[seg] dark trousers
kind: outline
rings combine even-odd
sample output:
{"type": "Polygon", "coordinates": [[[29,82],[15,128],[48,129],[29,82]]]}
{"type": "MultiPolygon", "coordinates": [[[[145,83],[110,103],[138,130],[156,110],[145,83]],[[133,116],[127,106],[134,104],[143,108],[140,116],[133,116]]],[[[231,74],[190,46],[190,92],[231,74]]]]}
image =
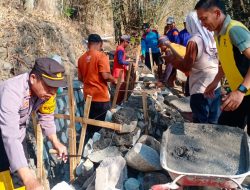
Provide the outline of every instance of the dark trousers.
{"type": "MultiPolygon", "coordinates": [[[[92,102],[91,105],[89,117],[91,119],[99,120],[104,121],[106,116],[107,111],[111,108],[110,102],[92,102]]],[[[99,131],[101,128],[96,126],[88,125],[87,130],[87,135],[88,139],[92,137],[94,133],[99,131]]]]}
{"type": "Polygon", "coordinates": [[[248,135],[250,135],[250,95],[246,96],[245,96],[242,102],[238,108],[236,110],[232,111],[223,111],[220,116],[218,122],[218,124],[232,126],[238,127],[242,129],[244,129],[247,123],[247,127],[248,135]]]}
{"type": "Polygon", "coordinates": [[[207,123],[216,124],[218,120],[218,118],[220,114],[221,94],[220,88],[218,88],[215,92],[215,97],[213,98],[206,98],[203,93],[200,93],[191,95],[190,100],[190,106],[192,110],[193,120],[194,123],[207,123]]]}
{"type": "Polygon", "coordinates": [[[8,170],[10,165],[9,164],[8,158],[6,154],[2,138],[1,129],[0,132],[0,172],[3,171],[4,171],[8,170]]]}
{"type": "MultiPolygon", "coordinates": [[[[159,53],[152,53],[152,58],[154,63],[157,65],[163,64],[163,60],[162,59],[160,51],[159,53]]],[[[150,57],[149,53],[146,53],[145,58],[145,64],[151,71],[150,57]]],[[[153,62],[152,65],[153,67],[153,62]]]]}
{"type": "Polygon", "coordinates": [[[184,88],[184,95],[187,96],[185,97],[190,96],[189,83],[189,76],[188,76],[186,81],[184,85],[185,85],[184,88]]]}

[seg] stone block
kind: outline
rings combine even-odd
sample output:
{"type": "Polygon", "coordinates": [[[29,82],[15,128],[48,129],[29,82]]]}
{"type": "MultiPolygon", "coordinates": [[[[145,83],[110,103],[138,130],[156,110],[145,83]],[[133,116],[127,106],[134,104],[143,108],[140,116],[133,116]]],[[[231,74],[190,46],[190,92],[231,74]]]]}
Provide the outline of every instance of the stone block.
{"type": "Polygon", "coordinates": [[[157,151],[148,146],[141,143],[137,143],[126,155],[125,158],[129,166],[139,171],[147,172],[160,170],[162,169],[160,163],[160,157],[157,151]]]}

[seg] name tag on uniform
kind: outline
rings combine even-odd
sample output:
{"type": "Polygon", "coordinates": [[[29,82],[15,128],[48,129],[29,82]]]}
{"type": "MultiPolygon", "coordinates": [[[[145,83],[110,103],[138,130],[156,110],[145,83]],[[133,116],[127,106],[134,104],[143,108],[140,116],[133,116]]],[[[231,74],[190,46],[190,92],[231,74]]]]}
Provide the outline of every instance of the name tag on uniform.
{"type": "Polygon", "coordinates": [[[21,116],[21,117],[27,114],[28,114],[30,103],[30,94],[26,94],[28,95],[24,97],[22,104],[20,108],[19,113],[21,116]]]}

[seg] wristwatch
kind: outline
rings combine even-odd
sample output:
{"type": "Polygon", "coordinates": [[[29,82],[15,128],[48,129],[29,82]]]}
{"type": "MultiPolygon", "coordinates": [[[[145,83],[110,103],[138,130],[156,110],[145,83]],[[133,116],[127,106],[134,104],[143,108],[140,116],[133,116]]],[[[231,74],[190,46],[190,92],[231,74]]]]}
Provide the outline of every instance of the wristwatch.
{"type": "Polygon", "coordinates": [[[241,83],[237,89],[239,91],[243,93],[245,93],[249,90],[243,85],[241,83]]]}

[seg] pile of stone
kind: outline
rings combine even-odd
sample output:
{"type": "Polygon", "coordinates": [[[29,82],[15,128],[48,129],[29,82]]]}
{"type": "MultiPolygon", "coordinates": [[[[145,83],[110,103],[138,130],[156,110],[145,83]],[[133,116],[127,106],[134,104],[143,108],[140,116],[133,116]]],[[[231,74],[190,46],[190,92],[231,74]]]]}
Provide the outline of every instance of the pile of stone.
{"type": "MultiPolygon", "coordinates": [[[[112,116],[111,122],[122,124],[123,128],[119,133],[112,130],[103,128],[90,139],[84,149],[83,158],[76,170],[77,177],[73,184],[74,189],[116,190],[120,189],[127,190],[148,190],[152,185],[168,183],[171,180],[167,172],[162,169],[160,161],[160,151],[161,145],[160,143],[163,132],[171,125],[178,122],[182,123],[184,120],[180,112],[171,105],[164,104],[164,97],[168,96],[172,94],[170,90],[166,89],[162,91],[158,89],[153,85],[145,85],[140,81],[136,86],[137,89],[146,89],[148,94],[147,99],[149,121],[145,121],[143,111],[142,94],[137,91],[130,96],[127,101],[117,108],[115,113],[112,116]]],[[[139,80],[150,82],[153,78],[147,77],[150,75],[145,75],[139,80]]]]}
{"type": "MultiPolygon", "coordinates": [[[[77,190],[92,190],[90,189],[102,190],[106,189],[113,190],[117,189],[130,190],[148,190],[152,185],[168,183],[171,180],[167,172],[162,169],[160,161],[160,151],[162,134],[172,125],[176,123],[183,123],[184,119],[181,111],[176,109],[177,105],[173,106],[173,102],[166,99],[174,94],[168,89],[157,89],[155,85],[155,80],[152,75],[145,72],[147,74],[141,74],[138,82],[135,86],[135,92],[129,96],[128,101],[117,107],[115,113],[108,113],[112,117],[107,117],[111,122],[122,124],[122,129],[119,133],[112,130],[103,128],[91,138],[90,138],[85,146],[82,159],[75,171],[76,178],[71,187],[77,190]],[[146,122],[143,113],[142,92],[145,89],[147,93],[147,102],[149,119],[146,122]]],[[[52,155],[48,154],[48,150],[53,147],[50,142],[45,141],[44,161],[48,176],[48,180],[51,188],[62,181],[69,182],[69,163],[64,164],[52,155]]],[[[61,141],[68,147],[68,129],[69,121],[58,119],[56,120],[57,130],[57,134],[61,141]]],[[[83,116],[84,101],[81,90],[82,86],[75,80],[74,85],[75,100],[77,105],[76,116],[83,116]]],[[[67,88],[57,97],[57,109],[55,113],[68,114],[68,105],[67,88]]],[[[81,125],[76,123],[77,141],[78,143],[81,130],[81,125]]],[[[185,100],[184,103],[189,103],[185,100]]]]}

